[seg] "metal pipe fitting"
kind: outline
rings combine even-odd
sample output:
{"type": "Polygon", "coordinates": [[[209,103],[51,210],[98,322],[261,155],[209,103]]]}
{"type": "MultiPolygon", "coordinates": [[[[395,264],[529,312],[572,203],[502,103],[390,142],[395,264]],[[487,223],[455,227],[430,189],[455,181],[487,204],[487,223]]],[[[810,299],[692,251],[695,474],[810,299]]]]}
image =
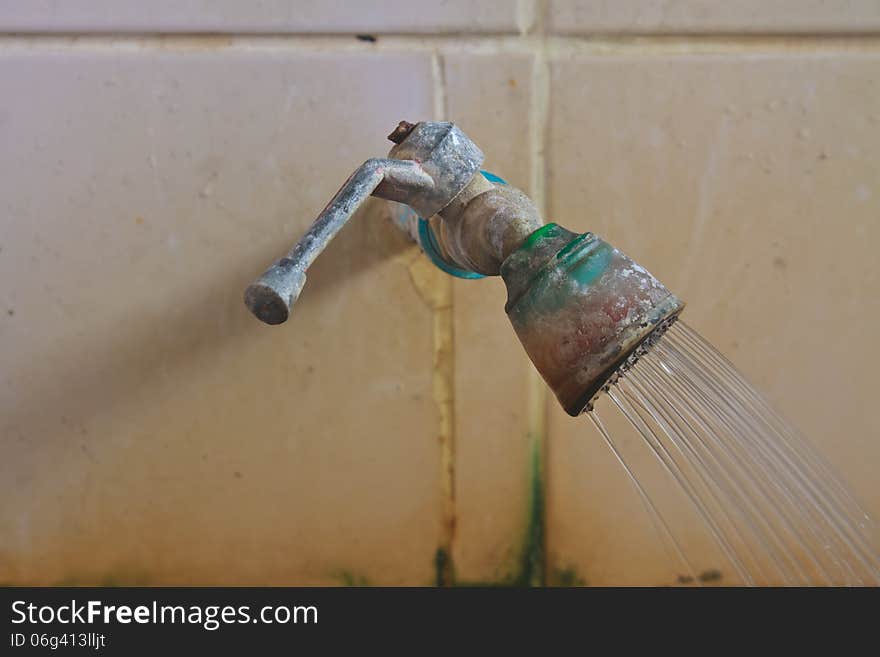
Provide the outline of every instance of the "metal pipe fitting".
{"type": "Polygon", "coordinates": [[[462,268],[489,276],[499,275],[502,263],[529,235],[542,226],[543,222],[533,202],[521,190],[509,185],[498,185],[490,182],[482,176],[475,176],[462,193],[440,212],[439,233],[439,242],[447,258],[462,268]]]}
{"type": "Polygon", "coordinates": [[[388,138],[396,143],[386,159],[370,159],[356,170],[324,209],[306,233],[285,256],[274,263],[245,292],[245,303],[257,317],[268,324],[279,324],[286,321],[305,284],[307,269],[358,208],[370,195],[407,204],[425,219],[440,213],[444,223],[438,241],[443,256],[460,268],[488,275],[497,275],[504,258],[530,233],[542,224],[529,198],[512,187],[494,185],[478,174],[484,156],[478,147],[454,124],[446,122],[425,122],[414,124],[402,122],[388,138]]]}

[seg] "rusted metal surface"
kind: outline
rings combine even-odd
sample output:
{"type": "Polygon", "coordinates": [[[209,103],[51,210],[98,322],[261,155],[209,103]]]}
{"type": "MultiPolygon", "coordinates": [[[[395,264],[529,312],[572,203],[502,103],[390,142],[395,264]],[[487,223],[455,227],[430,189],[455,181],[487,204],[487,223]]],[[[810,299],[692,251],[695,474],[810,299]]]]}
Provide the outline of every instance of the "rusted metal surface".
{"type": "Polygon", "coordinates": [[[392,159],[417,161],[433,180],[433,186],[429,189],[416,189],[408,190],[398,198],[383,195],[381,189],[376,191],[378,196],[402,202],[412,207],[422,218],[428,218],[439,212],[464,190],[478,172],[484,160],[483,152],[454,124],[447,122],[420,122],[414,127],[402,142],[392,147],[387,156],[392,159]]]}
{"type": "Polygon", "coordinates": [[[392,133],[386,138],[396,144],[400,144],[411,132],[415,128],[415,124],[405,121],[401,121],[392,133]]]}
{"type": "Polygon", "coordinates": [[[433,189],[433,181],[418,162],[383,159],[370,159],[354,172],[321,213],[306,233],[291,249],[286,256],[275,262],[253,283],[245,290],[245,303],[257,318],[269,324],[280,324],[287,320],[291,305],[296,302],[306,281],[306,270],[345,224],[360,205],[383,184],[386,197],[396,200],[405,192],[433,189]]]}
{"type": "Polygon", "coordinates": [[[440,213],[440,244],[450,259],[463,268],[485,275],[499,275],[502,263],[531,234],[543,224],[535,205],[521,190],[509,185],[496,185],[477,175],[469,187],[478,187],[470,197],[462,199],[467,193],[467,189],[440,213]]]}
{"type": "Polygon", "coordinates": [[[411,205],[422,217],[430,217],[444,208],[464,189],[479,170],[484,154],[456,126],[447,122],[425,122],[414,125],[402,121],[390,137],[401,138],[401,142],[392,148],[388,158],[368,160],[355,171],[320,214],[305,234],[290,250],[286,256],[273,263],[245,292],[245,303],[257,318],[269,324],[280,324],[288,319],[291,305],[297,301],[305,283],[307,269],[359,207],[370,195],[411,205]]]}
{"type": "Polygon", "coordinates": [[[578,235],[553,224],[548,224],[505,261],[501,272],[508,288],[509,298],[506,308],[510,320],[529,356],[564,408],[572,416],[588,409],[594,397],[638,352],[639,347],[680,312],[685,305],[646,270],[617,249],[590,233],[578,235]]]}

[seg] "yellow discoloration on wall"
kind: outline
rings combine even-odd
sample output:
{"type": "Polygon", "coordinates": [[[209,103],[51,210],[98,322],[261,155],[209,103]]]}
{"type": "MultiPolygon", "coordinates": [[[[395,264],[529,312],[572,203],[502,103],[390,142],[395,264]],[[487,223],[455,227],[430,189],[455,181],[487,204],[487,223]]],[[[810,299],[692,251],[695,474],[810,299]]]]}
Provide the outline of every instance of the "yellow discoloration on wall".
{"type": "MultiPolygon", "coordinates": [[[[450,555],[455,531],[454,440],[454,341],[452,309],[452,277],[438,269],[418,249],[411,252],[413,257],[408,266],[411,279],[420,297],[431,310],[433,315],[433,385],[432,390],[439,417],[437,431],[440,453],[442,509],[441,513],[442,531],[442,547],[450,555]]],[[[443,581],[451,581],[447,575],[443,581]]],[[[451,569],[451,563],[447,563],[447,568],[451,569]]]]}

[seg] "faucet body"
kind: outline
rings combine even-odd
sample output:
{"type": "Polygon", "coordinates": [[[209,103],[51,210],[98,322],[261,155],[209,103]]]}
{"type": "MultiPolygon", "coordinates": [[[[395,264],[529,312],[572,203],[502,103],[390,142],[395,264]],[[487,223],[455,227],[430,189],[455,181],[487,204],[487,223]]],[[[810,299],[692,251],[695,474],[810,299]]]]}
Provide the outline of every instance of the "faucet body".
{"type": "Polygon", "coordinates": [[[355,171],[288,254],[271,265],[245,292],[245,303],[258,318],[271,325],[284,322],[306,283],[306,270],[369,195],[406,204],[431,224],[436,254],[450,269],[482,275],[501,275],[508,288],[508,299],[505,309],[530,358],[569,414],[576,415],[590,408],[596,394],[630,364],[675,318],[684,305],[645,269],[591,233],[577,235],[553,223],[545,225],[533,202],[516,187],[493,183],[480,173],[484,153],[456,126],[447,122],[401,123],[389,137],[395,144],[387,158],[368,160],[355,171]]]}
{"type": "Polygon", "coordinates": [[[459,268],[485,275],[498,275],[505,257],[542,223],[534,205],[525,194],[513,187],[491,183],[478,173],[484,157],[479,148],[454,124],[446,122],[425,122],[414,125],[403,123],[389,138],[401,140],[389,152],[388,159],[369,159],[353,173],[304,235],[285,256],[274,263],[246,291],[245,302],[258,318],[269,324],[283,324],[305,285],[307,268],[370,195],[406,204],[426,219],[438,215],[442,219],[436,236],[441,258],[459,268]]]}

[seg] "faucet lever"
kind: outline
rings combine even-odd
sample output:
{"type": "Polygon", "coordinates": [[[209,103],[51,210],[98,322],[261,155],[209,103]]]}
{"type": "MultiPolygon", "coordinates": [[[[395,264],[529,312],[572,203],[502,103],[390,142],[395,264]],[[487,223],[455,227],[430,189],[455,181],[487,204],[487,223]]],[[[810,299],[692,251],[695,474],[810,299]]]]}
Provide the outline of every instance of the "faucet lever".
{"type": "Polygon", "coordinates": [[[268,324],[280,324],[287,320],[291,307],[297,300],[306,281],[306,270],[367,198],[374,194],[386,198],[395,199],[402,195],[403,190],[427,190],[433,187],[433,180],[417,161],[375,158],[366,161],[353,173],[315,220],[303,237],[291,248],[287,255],[274,263],[253,283],[245,290],[245,302],[256,317],[268,324]]]}
{"type": "Polygon", "coordinates": [[[281,324],[288,319],[291,307],[297,300],[305,284],[307,269],[363,202],[371,195],[411,205],[424,218],[431,217],[452,202],[474,177],[483,161],[483,154],[476,145],[453,124],[448,122],[423,122],[416,124],[402,122],[389,138],[395,143],[388,157],[367,160],[348,179],[302,237],[285,256],[274,263],[245,291],[245,303],[257,318],[268,324],[281,324]]]}

